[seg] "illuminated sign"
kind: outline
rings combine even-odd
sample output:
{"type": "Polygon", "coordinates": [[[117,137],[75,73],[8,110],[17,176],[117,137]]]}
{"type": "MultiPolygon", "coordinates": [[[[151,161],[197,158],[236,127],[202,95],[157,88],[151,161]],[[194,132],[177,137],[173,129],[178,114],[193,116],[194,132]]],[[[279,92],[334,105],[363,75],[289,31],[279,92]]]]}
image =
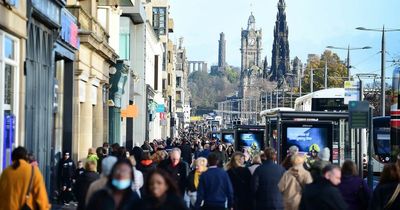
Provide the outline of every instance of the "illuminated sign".
{"type": "Polygon", "coordinates": [[[65,9],[64,8],[61,12],[61,39],[68,43],[69,44],[73,47],[77,49],[79,48],[79,44],[78,27],[76,23],[76,18],[65,9]]]}

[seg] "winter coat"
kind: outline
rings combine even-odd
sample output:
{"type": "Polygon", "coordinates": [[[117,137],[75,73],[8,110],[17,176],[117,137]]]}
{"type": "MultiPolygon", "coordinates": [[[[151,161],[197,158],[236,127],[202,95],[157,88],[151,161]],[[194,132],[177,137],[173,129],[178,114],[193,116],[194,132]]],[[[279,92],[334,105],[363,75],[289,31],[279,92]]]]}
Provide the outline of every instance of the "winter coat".
{"type": "Polygon", "coordinates": [[[102,177],[91,183],[87,191],[85,201],[86,205],[88,204],[94,193],[103,188],[107,185],[108,179],[108,177],[102,177]]]}
{"type": "Polygon", "coordinates": [[[119,206],[118,209],[116,207],[115,201],[113,197],[114,192],[112,188],[113,187],[107,186],[106,187],[94,193],[88,204],[86,208],[88,210],[96,210],[94,209],[102,210],[131,210],[140,209],[136,207],[140,204],[140,199],[136,192],[132,191],[132,190],[133,189],[129,188],[125,191],[124,197],[123,197],[119,206]]]}
{"type": "Polygon", "coordinates": [[[196,170],[192,170],[189,174],[187,179],[186,190],[190,192],[194,192],[198,190],[197,189],[194,183],[195,175],[196,170]]]}
{"type": "Polygon", "coordinates": [[[13,169],[12,166],[7,167],[2,173],[0,179],[0,210],[16,210],[20,209],[25,203],[33,210],[50,210],[50,205],[43,177],[38,167],[34,167],[34,174],[32,182],[31,193],[29,198],[26,202],[26,194],[27,193],[32,171],[32,167],[29,163],[24,160],[19,160],[20,164],[17,169],[13,169]]]}
{"type": "Polygon", "coordinates": [[[190,165],[191,165],[192,161],[192,155],[191,148],[190,144],[185,143],[180,146],[180,147],[182,159],[190,165]]]}
{"type": "Polygon", "coordinates": [[[140,201],[139,208],[133,208],[133,210],[135,209],[146,210],[187,210],[186,204],[185,203],[183,199],[176,195],[169,194],[163,202],[161,203],[154,198],[152,197],[145,197],[141,202],[140,201]]]}
{"type": "Polygon", "coordinates": [[[59,168],[58,170],[60,179],[60,183],[59,183],[61,187],[64,186],[65,186],[68,188],[70,188],[72,184],[72,180],[75,176],[75,172],[76,168],[74,163],[71,158],[67,158],[69,159],[61,159],[60,163],[59,164],[59,168]]]}
{"type": "Polygon", "coordinates": [[[385,209],[384,207],[385,207],[392,196],[398,184],[397,182],[393,182],[393,183],[382,184],[378,184],[373,193],[372,202],[371,200],[369,210],[399,210],[400,204],[400,193],[397,197],[393,203],[390,207],[385,209]]]}
{"type": "Polygon", "coordinates": [[[137,169],[138,170],[142,172],[142,173],[145,181],[147,178],[147,176],[151,171],[156,169],[157,168],[157,164],[151,160],[143,160],[139,162],[136,167],[137,169]]]}
{"type": "Polygon", "coordinates": [[[184,194],[187,181],[187,177],[189,172],[189,168],[187,163],[186,162],[181,160],[176,166],[173,166],[170,159],[168,159],[163,161],[162,161],[158,167],[164,170],[170,174],[172,179],[175,180],[180,190],[180,192],[182,195],[184,194]]]}
{"type": "Polygon", "coordinates": [[[285,169],[280,165],[275,164],[271,160],[267,160],[260,166],[256,169],[254,173],[252,178],[251,187],[255,200],[255,210],[262,210],[266,209],[273,210],[283,210],[284,208],[283,204],[282,195],[278,188],[278,184],[285,171],[285,169]]]}
{"type": "Polygon", "coordinates": [[[222,169],[215,166],[210,166],[207,171],[203,172],[200,178],[198,187],[197,192],[197,196],[195,205],[195,209],[199,209],[203,202],[205,206],[210,206],[214,207],[223,208],[227,205],[228,209],[233,208],[233,202],[234,194],[232,185],[228,173],[222,169]]]}
{"type": "Polygon", "coordinates": [[[261,164],[253,164],[247,168],[249,169],[249,170],[252,175],[253,175],[255,171],[261,164]]]}
{"type": "Polygon", "coordinates": [[[199,152],[200,153],[196,156],[201,157],[207,158],[208,156],[211,152],[209,149],[204,149],[203,151],[199,152]]]}
{"type": "Polygon", "coordinates": [[[301,199],[302,191],[306,184],[311,184],[312,180],[311,174],[306,170],[304,169],[303,165],[298,165],[300,166],[295,166],[286,171],[282,177],[278,185],[279,189],[282,193],[285,210],[298,210],[301,199]]]}
{"type": "Polygon", "coordinates": [[[99,179],[99,174],[95,172],[91,171],[86,171],[80,176],[76,182],[75,194],[77,198],[78,202],[78,210],[83,210],[85,206],[85,201],[87,192],[92,182],[97,181],[95,180],[99,179]]]}
{"type": "Polygon", "coordinates": [[[317,160],[310,166],[310,170],[309,170],[314,181],[322,177],[322,171],[326,166],[332,164],[329,161],[317,160]]]}
{"type": "Polygon", "coordinates": [[[135,146],[132,150],[131,156],[132,154],[135,158],[136,162],[140,162],[142,160],[143,150],[141,147],[135,146]]]}
{"type": "Polygon", "coordinates": [[[371,192],[367,184],[364,180],[357,176],[346,176],[342,175],[341,182],[338,188],[347,204],[351,210],[362,210],[366,210],[365,208],[369,202],[371,197],[371,192]],[[361,194],[366,195],[365,200],[361,200],[361,194]],[[364,209],[362,207],[362,205],[365,205],[364,209]]]}
{"type": "Polygon", "coordinates": [[[299,210],[348,210],[347,205],[337,187],[333,186],[332,183],[324,178],[319,178],[312,183],[308,185],[304,188],[299,208],[299,210]]]}
{"type": "Polygon", "coordinates": [[[249,201],[253,200],[252,199],[251,192],[251,180],[252,176],[248,168],[243,167],[239,167],[237,168],[233,168],[228,170],[227,172],[230,178],[233,187],[234,193],[234,209],[237,210],[248,210],[253,206],[249,205],[249,201]]]}
{"type": "Polygon", "coordinates": [[[218,167],[221,167],[221,169],[226,161],[226,153],[223,151],[215,151],[214,153],[218,156],[219,162],[218,167]]]}

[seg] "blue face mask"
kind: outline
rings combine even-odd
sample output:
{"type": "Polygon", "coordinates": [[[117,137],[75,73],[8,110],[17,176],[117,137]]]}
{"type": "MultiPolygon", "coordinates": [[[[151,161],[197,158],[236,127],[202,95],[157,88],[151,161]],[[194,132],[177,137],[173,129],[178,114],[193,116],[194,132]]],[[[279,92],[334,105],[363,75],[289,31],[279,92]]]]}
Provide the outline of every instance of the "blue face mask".
{"type": "Polygon", "coordinates": [[[131,180],[129,179],[122,180],[114,179],[112,181],[112,185],[119,190],[124,190],[131,186],[131,180]]]}

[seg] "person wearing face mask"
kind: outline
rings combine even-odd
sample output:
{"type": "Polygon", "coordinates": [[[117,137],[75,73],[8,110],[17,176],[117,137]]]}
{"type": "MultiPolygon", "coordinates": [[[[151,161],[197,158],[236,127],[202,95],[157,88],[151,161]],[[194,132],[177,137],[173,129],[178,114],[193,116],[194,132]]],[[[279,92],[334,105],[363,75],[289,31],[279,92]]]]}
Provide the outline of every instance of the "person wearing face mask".
{"type": "Polygon", "coordinates": [[[170,175],[173,180],[175,180],[177,185],[178,185],[181,195],[183,196],[184,194],[187,181],[187,177],[189,172],[189,168],[187,163],[185,161],[181,160],[181,150],[178,148],[173,148],[170,153],[170,155],[169,159],[167,159],[161,162],[158,167],[164,170],[170,175]]]}
{"type": "Polygon", "coordinates": [[[92,210],[93,209],[110,210],[127,210],[140,209],[136,207],[140,204],[140,199],[137,193],[132,190],[131,186],[134,179],[133,167],[129,160],[125,159],[121,159],[116,163],[112,169],[107,182],[106,186],[102,189],[94,193],[85,209],[92,210]]]}
{"type": "Polygon", "coordinates": [[[341,181],[341,170],[338,166],[330,164],[322,169],[322,177],[316,180],[311,184],[305,187],[302,193],[302,197],[300,203],[299,210],[347,210],[348,208],[346,203],[337,187],[341,181]]]}
{"type": "Polygon", "coordinates": [[[157,169],[151,172],[150,172],[147,178],[145,188],[146,192],[148,192],[144,197],[141,202],[138,209],[145,210],[188,210],[184,201],[181,197],[180,193],[175,181],[171,177],[168,173],[163,170],[157,169]]]}

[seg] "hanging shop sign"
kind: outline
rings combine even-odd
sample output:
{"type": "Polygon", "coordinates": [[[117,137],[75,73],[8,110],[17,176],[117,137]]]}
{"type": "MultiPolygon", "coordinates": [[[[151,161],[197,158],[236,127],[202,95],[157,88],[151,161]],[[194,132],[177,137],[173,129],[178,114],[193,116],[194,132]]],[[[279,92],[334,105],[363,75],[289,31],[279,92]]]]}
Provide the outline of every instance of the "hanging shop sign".
{"type": "Polygon", "coordinates": [[[121,117],[129,118],[133,118],[137,117],[138,113],[138,109],[137,105],[130,105],[125,109],[121,110],[121,117]]]}
{"type": "Polygon", "coordinates": [[[163,104],[157,104],[156,111],[158,113],[165,112],[165,105],[163,104]]]}
{"type": "Polygon", "coordinates": [[[79,49],[80,42],[79,40],[78,31],[78,27],[76,23],[77,21],[75,17],[66,9],[61,10],[61,39],[76,49],[79,49]]]}

